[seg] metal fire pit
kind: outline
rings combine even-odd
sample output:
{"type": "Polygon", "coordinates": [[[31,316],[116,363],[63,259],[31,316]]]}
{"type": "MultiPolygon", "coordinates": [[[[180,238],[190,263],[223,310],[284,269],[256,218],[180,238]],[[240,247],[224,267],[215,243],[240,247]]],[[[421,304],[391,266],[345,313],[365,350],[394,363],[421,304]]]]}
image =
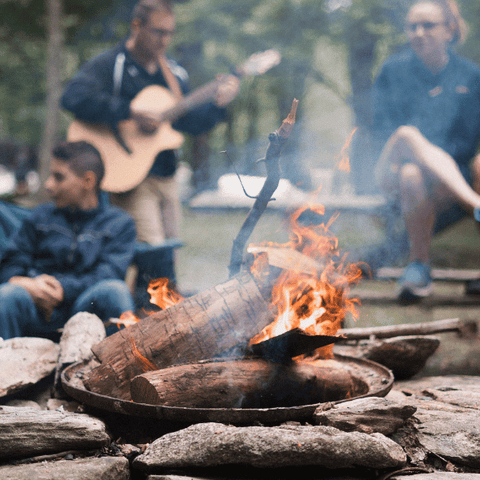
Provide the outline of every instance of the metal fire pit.
{"type": "MultiPolygon", "coordinates": [[[[80,362],[67,367],[61,375],[62,384],[65,392],[78,401],[92,407],[117,413],[142,417],[149,417],[172,422],[191,423],[214,422],[236,424],[251,424],[256,422],[271,424],[288,421],[298,421],[310,419],[322,402],[313,404],[288,407],[258,408],[202,408],[180,407],[139,403],[114,398],[89,391],[85,388],[83,381],[92,367],[88,362],[80,362]]],[[[339,355],[335,355],[332,360],[326,360],[321,362],[333,362],[332,366],[344,369],[353,377],[359,380],[359,389],[350,397],[327,403],[339,403],[358,398],[377,396],[382,398],[391,390],[394,380],[392,372],[384,366],[372,361],[339,355]]]]}

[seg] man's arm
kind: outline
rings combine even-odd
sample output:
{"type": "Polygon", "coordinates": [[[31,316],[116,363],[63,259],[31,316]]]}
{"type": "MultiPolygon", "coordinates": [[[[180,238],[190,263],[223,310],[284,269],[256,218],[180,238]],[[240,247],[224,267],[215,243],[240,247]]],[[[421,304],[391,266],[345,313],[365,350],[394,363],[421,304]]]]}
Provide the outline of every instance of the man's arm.
{"type": "Polygon", "coordinates": [[[74,114],[76,118],[88,122],[116,125],[120,121],[130,117],[129,101],[122,97],[113,95],[113,69],[115,54],[109,51],[87,62],[66,85],[61,98],[61,103],[64,108],[74,114]]]}

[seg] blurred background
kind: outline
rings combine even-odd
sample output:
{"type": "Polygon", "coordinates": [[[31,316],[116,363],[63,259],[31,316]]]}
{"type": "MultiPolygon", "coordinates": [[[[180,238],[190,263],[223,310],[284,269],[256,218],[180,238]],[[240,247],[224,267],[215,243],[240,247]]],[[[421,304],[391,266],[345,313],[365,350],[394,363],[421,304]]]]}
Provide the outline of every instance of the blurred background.
{"type": "MultiPolygon", "coordinates": [[[[405,44],[406,39],[403,33],[404,18],[409,2],[402,0],[245,0],[241,2],[212,0],[184,0],[176,2],[177,30],[170,53],[190,74],[192,87],[198,87],[243,63],[252,53],[272,48],[278,49],[283,56],[281,64],[262,76],[244,79],[240,96],[229,107],[230,117],[207,136],[188,140],[183,150],[183,158],[193,169],[193,185],[196,190],[211,187],[221,174],[232,170],[221,150],[228,149],[231,160],[242,173],[262,173],[254,162],[263,155],[266,135],[277,128],[289,109],[294,97],[300,100],[296,129],[284,152],[284,175],[299,187],[309,188],[311,181],[309,168],[334,167],[335,158],[353,127],[367,128],[370,120],[369,89],[379,67],[386,57],[405,44]]],[[[133,0],[2,0],[0,26],[0,141],[20,146],[27,145],[38,149],[40,172],[44,170],[49,158],[50,145],[64,136],[71,118],[57,107],[63,85],[85,61],[127,36],[133,0]]],[[[468,41],[457,50],[476,62],[480,62],[480,3],[476,0],[458,0],[464,19],[471,20],[468,41]]],[[[368,145],[355,145],[353,154],[368,156],[368,145]]],[[[356,188],[362,191],[363,180],[356,188]]]]}

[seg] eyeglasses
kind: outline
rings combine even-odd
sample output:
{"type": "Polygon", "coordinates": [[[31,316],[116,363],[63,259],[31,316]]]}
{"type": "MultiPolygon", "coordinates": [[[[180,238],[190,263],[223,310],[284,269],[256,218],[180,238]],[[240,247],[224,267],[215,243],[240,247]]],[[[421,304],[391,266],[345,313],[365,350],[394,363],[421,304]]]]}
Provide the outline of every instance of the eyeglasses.
{"type": "Polygon", "coordinates": [[[172,36],[175,34],[175,30],[160,29],[154,28],[147,28],[147,29],[151,34],[156,36],[159,37],[172,36]]]}
{"type": "Polygon", "coordinates": [[[430,31],[440,25],[445,25],[445,23],[443,22],[431,22],[427,21],[425,22],[419,22],[407,24],[405,28],[408,32],[412,32],[412,33],[416,32],[419,27],[421,26],[424,31],[430,31]]]}

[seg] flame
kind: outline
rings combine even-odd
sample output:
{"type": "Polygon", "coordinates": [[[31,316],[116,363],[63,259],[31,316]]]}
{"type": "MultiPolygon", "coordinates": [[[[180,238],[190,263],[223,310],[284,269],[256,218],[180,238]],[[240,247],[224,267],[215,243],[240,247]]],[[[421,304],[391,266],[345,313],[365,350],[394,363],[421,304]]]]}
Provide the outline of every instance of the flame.
{"type": "Polygon", "coordinates": [[[350,171],[350,162],[348,154],[348,149],[350,148],[351,142],[356,131],[358,127],[355,127],[349,135],[346,140],[340,152],[336,157],[337,161],[336,167],[341,171],[349,173],[350,171]]]}
{"type": "MultiPolygon", "coordinates": [[[[169,287],[169,278],[160,278],[150,281],[147,291],[150,295],[150,303],[157,306],[163,310],[177,304],[185,298],[173,289],[169,287]]],[[[128,311],[121,314],[119,318],[115,322],[119,329],[125,328],[139,322],[140,318],[132,311],[128,311]]],[[[154,313],[146,311],[147,315],[154,313]]]]}
{"type": "Polygon", "coordinates": [[[172,289],[168,287],[169,280],[166,278],[161,278],[150,281],[147,291],[151,296],[150,302],[155,305],[156,305],[162,309],[165,309],[177,304],[184,299],[179,293],[172,289]]]}
{"type": "Polygon", "coordinates": [[[130,337],[129,340],[130,345],[133,356],[134,356],[135,362],[142,370],[144,372],[158,370],[158,367],[154,364],[148,359],[141,354],[136,345],[133,337],[130,337]]]}
{"type": "MultiPolygon", "coordinates": [[[[293,329],[298,328],[310,334],[319,335],[335,335],[347,313],[351,313],[354,319],[358,317],[358,299],[348,299],[349,288],[361,278],[361,271],[356,265],[346,264],[338,249],[338,240],[328,229],[337,217],[333,217],[327,224],[311,225],[306,226],[300,222],[300,216],[306,211],[317,216],[324,216],[325,210],[321,204],[307,204],[296,211],[290,218],[290,241],[282,245],[268,243],[268,246],[287,247],[297,251],[313,259],[321,268],[317,271],[306,272],[297,268],[293,265],[283,271],[272,289],[271,307],[277,312],[276,320],[252,339],[250,343],[258,343],[293,329]]],[[[269,266],[264,253],[257,256],[250,270],[257,280],[262,281],[268,274],[269,266]]],[[[328,346],[325,351],[329,355],[333,346],[328,346]]]]}

